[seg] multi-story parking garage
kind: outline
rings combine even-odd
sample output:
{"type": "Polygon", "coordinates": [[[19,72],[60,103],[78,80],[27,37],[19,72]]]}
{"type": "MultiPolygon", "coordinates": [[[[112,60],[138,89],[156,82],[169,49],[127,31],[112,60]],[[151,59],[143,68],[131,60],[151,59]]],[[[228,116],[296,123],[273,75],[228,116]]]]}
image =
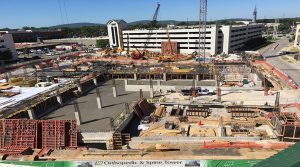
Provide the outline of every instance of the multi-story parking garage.
{"type": "MultiPolygon", "coordinates": [[[[112,47],[124,48],[126,50],[136,50],[136,48],[141,49],[146,49],[150,51],[160,52],[162,42],[168,42],[168,36],[170,37],[170,41],[177,43],[177,49],[179,53],[191,54],[199,49],[199,28],[196,26],[192,26],[189,28],[183,28],[175,27],[167,29],[163,28],[152,30],[143,29],[129,30],[123,30],[126,26],[124,21],[117,20],[117,21],[112,20],[107,23],[110,45],[112,47]]],[[[206,29],[206,49],[207,53],[213,55],[224,52],[225,53],[229,53],[233,51],[241,49],[248,40],[256,38],[261,37],[262,33],[262,25],[254,23],[253,24],[239,25],[208,25],[206,29]]]]}

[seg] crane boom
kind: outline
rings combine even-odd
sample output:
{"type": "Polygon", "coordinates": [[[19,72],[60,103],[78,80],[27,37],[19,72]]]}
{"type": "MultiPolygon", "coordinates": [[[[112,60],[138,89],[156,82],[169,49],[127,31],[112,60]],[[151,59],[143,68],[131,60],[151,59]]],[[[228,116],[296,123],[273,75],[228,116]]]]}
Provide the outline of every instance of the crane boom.
{"type": "Polygon", "coordinates": [[[150,40],[150,38],[152,34],[154,28],[157,27],[157,19],[160,7],[160,3],[158,3],[154,14],[150,25],[149,32],[148,32],[146,40],[144,46],[144,50],[147,50],[147,46],[150,40]]]}
{"type": "Polygon", "coordinates": [[[157,23],[157,19],[160,7],[160,3],[158,3],[154,14],[152,20],[152,27],[156,27],[157,23]]]}

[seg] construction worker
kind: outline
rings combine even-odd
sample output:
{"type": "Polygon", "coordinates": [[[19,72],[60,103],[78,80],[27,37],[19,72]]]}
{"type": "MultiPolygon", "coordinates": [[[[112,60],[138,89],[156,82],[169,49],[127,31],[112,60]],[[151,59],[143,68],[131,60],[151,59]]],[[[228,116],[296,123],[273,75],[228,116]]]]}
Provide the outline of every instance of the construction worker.
{"type": "Polygon", "coordinates": [[[273,95],[273,92],[271,87],[268,92],[268,95],[273,95]]]}

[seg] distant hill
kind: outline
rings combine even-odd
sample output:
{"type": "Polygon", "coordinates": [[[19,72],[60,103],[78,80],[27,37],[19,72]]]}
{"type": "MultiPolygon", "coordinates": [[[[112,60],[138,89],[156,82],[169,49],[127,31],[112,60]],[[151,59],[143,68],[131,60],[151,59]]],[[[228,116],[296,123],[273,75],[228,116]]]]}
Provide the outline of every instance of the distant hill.
{"type": "Polygon", "coordinates": [[[77,23],[63,24],[49,27],[47,27],[51,29],[66,28],[79,28],[85,26],[105,26],[105,24],[91,23],[87,23],[87,22],[85,23],[77,23]]]}
{"type": "MultiPolygon", "coordinates": [[[[157,21],[158,24],[168,24],[172,23],[173,24],[177,24],[183,21],[169,20],[163,20],[161,21],[157,21]]],[[[136,21],[128,23],[128,25],[132,25],[143,24],[148,24],[152,21],[150,20],[139,20],[141,21],[136,21]]]]}
{"type": "MultiPolygon", "coordinates": [[[[79,23],[63,24],[54,26],[46,27],[43,28],[47,28],[54,29],[67,27],[68,28],[79,28],[85,26],[107,26],[105,25],[107,24],[82,22],[83,23],[79,23]]],[[[251,19],[243,18],[233,18],[229,19],[224,19],[208,21],[208,22],[213,24],[217,23],[222,24],[227,22],[244,21],[251,21],[251,19]]],[[[182,24],[183,22],[186,23],[186,21],[167,20],[161,20],[156,22],[161,25],[173,24],[177,25],[181,23],[182,24]]],[[[150,23],[152,21],[150,20],[138,20],[140,21],[129,22],[128,25],[131,26],[142,24],[145,25],[150,23]]],[[[274,22],[274,19],[258,19],[258,22],[274,22]]],[[[291,20],[290,19],[298,21],[300,19],[298,18],[284,18],[286,19],[281,19],[281,21],[287,20],[291,20]]],[[[198,24],[198,20],[192,20],[188,22],[190,23],[188,24],[198,24]]]]}

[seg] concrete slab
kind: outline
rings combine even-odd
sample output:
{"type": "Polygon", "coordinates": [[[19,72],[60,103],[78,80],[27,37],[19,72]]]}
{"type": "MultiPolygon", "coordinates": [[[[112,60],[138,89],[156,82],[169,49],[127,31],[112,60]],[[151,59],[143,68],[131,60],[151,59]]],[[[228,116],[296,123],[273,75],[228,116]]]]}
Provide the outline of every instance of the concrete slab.
{"type": "MultiPolygon", "coordinates": [[[[78,103],[81,114],[82,122],[77,128],[82,132],[97,132],[110,131],[111,129],[110,122],[111,118],[116,118],[125,108],[124,102],[132,104],[132,102],[137,101],[139,97],[139,91],[133,92],[126,92],[124,88],[124,81],[116,81],[118,92],[118,97],[114,98],[112,93],[112,84],[111,80],[99,85],[102,100],[103,108],[98,110],[97,102],[96,97],[97,99],[96,89],[91,90],[89,93],[85,94],[75,100],[78,102],[78,103]]],[[[75,119],[74,109],[73,102],[75,101],[71,101],[64,105],[64,106],[42,118],[43,119],[58,120],[71,119],[75,119]]],[[[150,96],[145,94],[146,98],[150,96]]]]}

